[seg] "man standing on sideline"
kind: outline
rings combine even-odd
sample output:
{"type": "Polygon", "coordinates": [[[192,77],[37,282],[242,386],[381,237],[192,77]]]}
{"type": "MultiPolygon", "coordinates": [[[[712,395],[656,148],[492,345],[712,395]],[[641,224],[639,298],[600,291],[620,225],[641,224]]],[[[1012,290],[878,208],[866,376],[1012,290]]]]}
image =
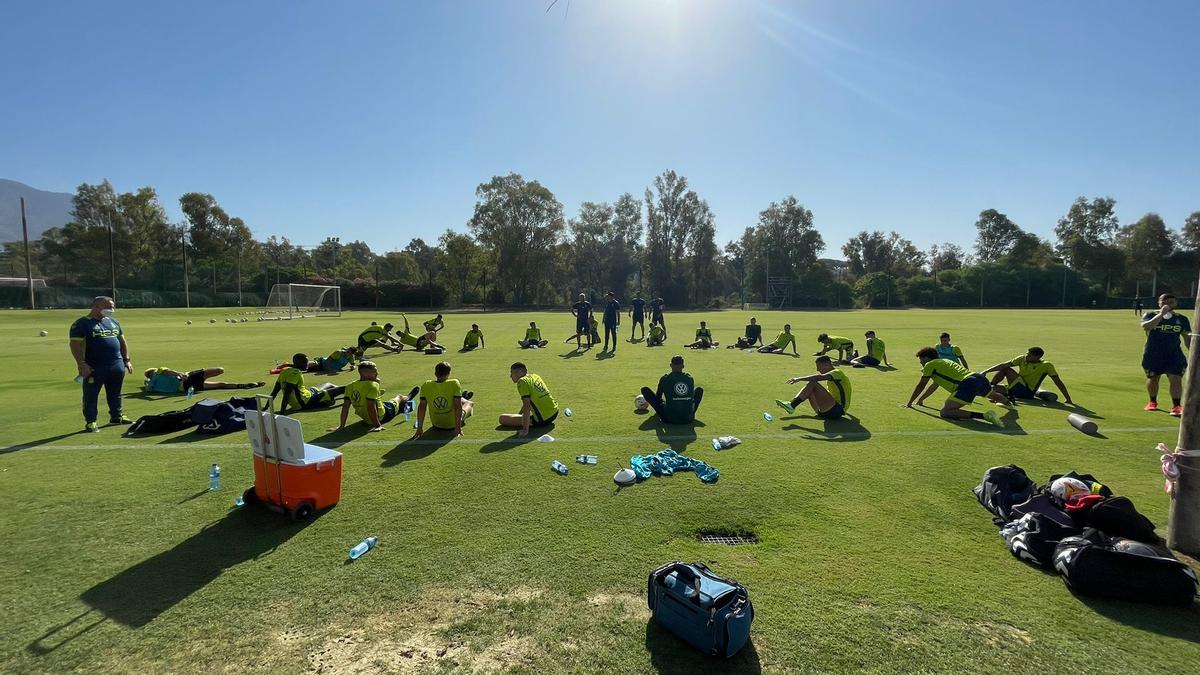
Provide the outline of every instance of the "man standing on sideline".
{"type": "Polygon", "coordinates": [[[616,299],[614,291],[609,291],[606,295],[606,301],[603,312],[604,340],[604,347],[601,353],[609,351],[609,340],[610,334],[612,339],[612,345],[611,352],[615,354],[618,339],[617,332],[619,321],[620,302],[616,299]]]}
{"type": "Polygon", "coordinates": [[[121,326],[113,317],[116,302],[109,296],[99,296],[94,299],[90,312],[73,323],[70,330],[70,351],[76,362],[79,376],[82,380],[83,413],[85,420],[85,431],[97,432],[98,396],[102,386],[105,390],[111,424],[129,424],[130,420],[122,414],[121,392],[124,376],[133,372],[133,367],[121,326]]]}
{"type": "Polygon", "coordinates": [[[571,310],[572,315],[576,318],[575,338],[577,343],[577,350],[582,350],[581,337],[588,337],[588,346],[591,347],[590,330],[591,303],[586,300],[586,293],[579,293],[577,302],[572,305],[571,310]]]}
{"type": "Polygon", "coordinates": [[[684,424],[692,422],[703,398],[703,389],[696,387],[692,376],[684,371],[684,358],[680,355],[674,355],[670,362],[671,371],[660,378],[656,392],[644,386],[640,392],[649,405],[654,409],[661,421],[672,424],[684,424]]]}
{"type": "Polygon", "coordinates": [[[1135,316],[1141,317],[1143,313],[1144,307],[1141,298],[1137,297],[1134,302],[1134,308],[1135,316]]]}
{"type": "Polygon", "coordinates": [[[1158,410],[1157,397],[1161,376],[1165,374],[1169,381],[1172,408],[1170,414],[1174,416],[1182,416],[1182,376],[1187,366],[1186,356],[1180,349],[1178,340],[1182,337],[1184,347],[1190,349],[1190,323],[1186,316],[1176,313],[1177,300],[1173,294],[1165,293],[1158,297],[1159,311],[1146,313],[1142,318],[1141,326],[1147,335],[1142,361],[1147,380],[1146,385],[1149,401],[1144,408],[1148,412],[1158,410]]]}
{"type": "Polygon", "coordinates": [[[644,310],[646,302],[638,293],[631,301],[631,306],[629,312],[631,319],[631,336],[630,341],[634,342],[634,328],[641,326],[641,338],[645,339],[645,315],[644,310]]]}

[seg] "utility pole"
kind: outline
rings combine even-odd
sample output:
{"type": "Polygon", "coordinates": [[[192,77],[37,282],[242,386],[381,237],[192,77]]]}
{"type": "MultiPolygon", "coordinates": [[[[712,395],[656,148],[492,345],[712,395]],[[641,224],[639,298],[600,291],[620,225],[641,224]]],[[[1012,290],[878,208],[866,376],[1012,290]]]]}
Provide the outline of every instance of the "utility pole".
{"type": "Polygon", "coordinates": [[[35,294],[33,285],[27,223],[25,207],[25,200],[21,196],[20,201],[25,263],[29,298],[29,309],[36,309],[35,294]]]}
{"type": "Polygon", "coordinates": [[[110,258],[110,270],[111,294],[114,301],[117,297],[115,273],[115,253],[112,226],[111,215],[107,218],[108,234],[108,243],[110,258]]]}
{"type": "Polygon", "coordinates": [[[1068,269],[1064,264],[1064,272],[1062,286],[1062,293],[1060,305],[1061,307],[1065,308],[1066,294],[1068,274],[1068,269]]]}
{"type": "Polygon", "coordinates": [[[1167,542],[1169,547],[1191,555],[1200,554],[1200,452],[1200,395],[1200,339],[1193,337],[1190,341],[1188,367],[1186,373],[1184,409],[1176,448],[1184,451],[1184,456],[1177,458],[1176,463],[1180,473],[1170,505],[1167,542]]]}
{"type": "Polygon", "coordinates": [[[190,309],[190,296],[188,276],[188,268],[186,250],[186,235],[187,233],[186,222],[181,224],[181,243],[183,270],[183,284],[185,296],[185,306],[190,309]]]}

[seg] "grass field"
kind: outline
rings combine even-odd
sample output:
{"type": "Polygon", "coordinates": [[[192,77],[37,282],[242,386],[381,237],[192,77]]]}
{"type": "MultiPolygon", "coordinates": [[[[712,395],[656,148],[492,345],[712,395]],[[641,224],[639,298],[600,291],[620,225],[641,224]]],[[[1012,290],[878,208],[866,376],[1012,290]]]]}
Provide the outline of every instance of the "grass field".
{"type": "MultiPolygon", "coordinates": [[[[122,438],[117,426],[84,435],[65,332],[79,312],[6,312],[0,325],[0,513],[0,607],[5,607],[0,660],[3,671],[214,671],[341,672],[478,670],[649,672],[731,667],[745,671],[1189,672],[1200,660],[1200,616],[1194,611],[1074,598],[1058,577],[1041,573],[1012,558],[970,490],[990,465],[1018,463],[1036,480],[1070,469],[1090,472],[1133,501],[1165,532],[1167,505],[1154,444],[1176,440],[1177,419],[1142,411],[1141,332],[1130,312],[894,311],[757,313],[769,337],[790,321],[806,356],[821,330],[857,338],[872,327],[889,345],[896,371],[852,370],[854,423],[785,416],[772,402],[795,392],[783,379],[812,372],[812,359],[718,350],[686,353],[687,368],[706,391],[697,426],[665,428],[632,411],[637,387],[654,384],[698,320],[704,317],[723,342],[738,335],[748,313],[667,314],[672,344],[658,350],[623,342],[612,359],[561,344],[572,324],[566,314],[448,314],[444,340],[456,348],[472,320],[482,324],[488,348],[449,356],[456,377],[476,392],[477,413],[461,439],[412,442],[402,424],[368,435],[362,423],[334,435],[335,410],[299,414],[310,440],[345,452],[343,502],[304,527],[254,509],[233,510],[234,496],[252,482],[251,455],[244,434],[122,438]],[[1029,405],[1006,417],[1004,430],[901,408],[919,375],[914,350],[934,342],[947,329],[977,370],[1041,344],[1081,405],[1100,423],[1102,437],[1087,437],[1068,426],[1062,408],[1029,405]],[[648,571],[672,559],[699,560],[749,586],[757,612],[751,645],[729,664],[707,660],[647,623],[645,584],[648,571]],[[557,423],[554,443],[521,443],[496,426],[496,415],[520,407],[507,366],[523,359],[576,414],[557,423]],[[704,486],[689,472],[616,491],[611,477],[618,463],[670,445],[720,469],[720,481],[704,486]],[[699,543],[694,534],[704,528],[756,533],[758,545],[727,547],[699,543]],[[536,352],[514,346],[530,319],[538,320],[552,346],[536,352]],[[380,535],[379,548],[346,565],[347,550],[369,534],[380,535]],[[223,466],[223,490],[203,493],[213,461],[223,466]],[[709,438],[737,434],[745,444],[716,453],[709,438]],[[584,452],[600,455],[600,466],[578,466],[572,458],[584,452]],[[565,478],[549,471],[554,458],[573,467],[565,478]]],[[[220,310],[131,310],[119,312],[136,368],[224,366],[230,380],[266,379],[273,362],[299,350],[318,355],[349,342],[371,321],[396,317],[381,311],[286,323],[225,324],[220,310]]],[[[385,387],[397,394],[430,377],[437,357],[407,353],[377,358],[385,387]]],[[[125,381],[129,417],[185,407],[183,397],[142,397],[139,376],[125,381]]]]}

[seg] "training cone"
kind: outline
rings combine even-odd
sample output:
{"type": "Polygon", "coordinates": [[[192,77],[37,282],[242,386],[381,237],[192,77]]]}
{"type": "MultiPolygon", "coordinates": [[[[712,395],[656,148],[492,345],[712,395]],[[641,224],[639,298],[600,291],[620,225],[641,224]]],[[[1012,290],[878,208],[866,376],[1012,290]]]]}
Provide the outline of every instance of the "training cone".
{"type": "Polygon", "coordinates": [[[1095,434],[1098,430],[1098,426],[1095,422],[1084,416],[1076,413],[1072,413],[1068,415],[1068,422],[1077,429],[1087,434],[1095,434]]]}

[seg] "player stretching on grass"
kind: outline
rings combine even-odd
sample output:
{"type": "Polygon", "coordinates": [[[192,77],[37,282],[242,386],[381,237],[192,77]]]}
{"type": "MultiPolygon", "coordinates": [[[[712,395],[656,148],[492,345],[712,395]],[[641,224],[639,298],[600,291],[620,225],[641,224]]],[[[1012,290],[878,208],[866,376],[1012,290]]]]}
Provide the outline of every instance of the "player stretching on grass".
{"type": "Polygon", "coordinates": [[[429,416],[431,429],[453,431],[455,437],[462,436],[462,427],[473,412],[473,392],[463,389],[458,379],[448,379],[451,372],[451,365],[447,362],[440,362],[434,369],[435,379],[426,381],[420,388],[417,412],[417,427],[413,439],[420,438],[424,432],[424,423],[427,412],[429,416]]]}
{"type": "Polygon", "coordinates": [[[711,330],[707,328],[706,321],[700,321],[700,325],[695,334],[695,339],[693,343],[683,345],[684,347],[694,349],[707,349],[719,346],[718,342],[713,341],[712,337],[711,330]]]}
{"type": "Polygon", "coordinates": [[[853,367],[858,368],[883,365],[890,368],[891,364],[887,360],[885,344],[884,341],[876,337],[875,331],[870,330],[865,333],[866,343],[866,354],[861,356],[855,356],[850,362],[853,367]]]}
{"type": "Polygon", "coordinates": [[[1141,326],[1146,333],[1146,341],[1141,364],[1147,378],[1146,383],[1149,400],[1144,409],[1149,412],[1158,410],[1157,397],[1161,376],[1165,374],[1168,378],[1172,403],[1171,416],[1181,416],[1183,409],[1181,404],[1182,390],[1182,376],[1187,366],[1186,356],[1180,349],[1178,339],[1182,337],[1184,347],[1190,349],[1191,332],[1190,323],[1186,316],[1176,313],[1177,300],[1173,294],[1165,293],[1158,297],[1159,311],[1146,313],[1142,318],[1141,326]]]}
{"type": "Polygon", "coordinates": [[[793,355],[797,355],[795,337],[791,332],[791,328],[790,324],[785,324],[783,331],[779,334],[774,341],[759,348],[758,351],[762,353],[778,353],[782,354],[788,345],[792,347],[793,355]]]}
{"type": "Polygon", "coordinates": [[[922,367],[922,374],[905,407],[914,408],[914,401],[921,406],[929,394],[922,396],[920,402],[916,400],[930,380],[950,393],[939,413],[942,418],[963,420],[968,419],[983,419],[996,426],[1003,427],[1003,423],[994,409],[981,413],[962,409],[978,396],[988,396],[992,386],[984,375],[971,372],[958,363],[938,358],[936,348],[927,347],[918,351],[916,355],[922,367]]]}
{"type": "Polygon", "coordinates": [[[402,349],[400,341],[390,334],[394,324],[385,323],[382,327],[373,322],[370,326],[359,334],[357,341],[359,354],[364,355],[367,349],[371,347],[379,347],[398,354],[402,349]]]}
{"type": "Polygon", "coordinates": [[[776,400],[776,404],[790,414],[807,399],[818,418],[828,420],[837,419],[845,415],[850,403],[852,388],[848,377],[843,371],[835,367],[829,357],[823,355],[815,358],[816,374],[800,377],[792,377],[787,380],[787,384],[806,383],[803,389],[799,391],[791,401],[776,400]]]}
{"type": "Polygon", "coordinates": [[[756,323],[756,318],[752,317],[749,324],[746,325],[744,337],[738,337],[734,345],[728,345],[727,348],[731,349],[735,348],[742,349],[753,348],[762,343],[762,326],[756,323]]]}
{"type": "Polygon", "coordinates": [[[1038,389],[1043,381],[1048,375],[1063,394],[1065,403],[1072,404],[1072,400],[1065,385],[1059,376],[1053,364],[1044,360],[1044,349],[1035,346],[1030,348],[1025,355],[1000,363],[984,371],[985,375],[992,372],[996,373],[991,382],[995,394],[1001,395],[1010,400],[1038,398],[1047,401],[1056,401],[1058,396],[1051,392],[1038,389]]]}
{"type": "Polygon", "coordinates": [[[667,335],[665,327],[656,322],[652,322],[646,344],[649,347],[663,346],[667,335]]]}
{"type": "Polygon", "coordinates": [[[813,354],[815,356],[820,356],[832,351],[838,351],[838,362],[849,364],[849,360],[854,350],[853,341],[848,338],[837,336],[831,336],[825,333],[821,333],[816,340],[823,345],[822,350],[813,354]]]}
{"type": "Polygon", "coordinates": [[[209,381],[209,378],[220,376],[226,371],[220,367],[201,369],[184,372],[162,367],[145,369],[144,374],[146,380],[142,388],[148,392],[172,394],[183,393],[190,389],[196,392],[207,390],[234,389],[250,389],[264,386],[266,382],[240,383],[230,383],[218,381],[209,381]]]}
{"type": "Polygon", "coordinates": [[[397,335],[400,345],[400,352],[407,346],[419,351],[423,351],[441,353],[445,351],[445,347],[435,342],[436,334],[431,331],[420,336],[410,333],[410,327],[407,317],[402,313],[405,326],[403,331],[399,331],[397,335]]]}
{"type": "Polygon", "coordinates": [[[370,425],[370,432],[379,432],[384,430],[383,425],[397,416],[419,390],[416,386],[407,397],[399,395],[387,401],[382,400],[384,390],[381,385],[375,363],[365,360],[358,364],[359,380],[346,385],[339,425],[328,430],[332,432],[342,431],[346,425],[349,409],[353,407],[357,416],[370,425]]]}
{"type": "Polygon", "coordinates": [[[534,348],[543,348],[547,345],[548,341],[542,339],[540,328],[537,327],[535,322],[531,321],[525,335],[524,340],[518,341],[518,345],[523,349],[534,348]]]}
{"type": "Polygon", "coordinates": [[[436,336],[437,332],[444,328],[445,324],[441,314],[437,314],[434,318],[423,322],[423,326],[427,333],[432,333],[436,336]]]}
{"type": "Polygon", "coordinates": [[[282,391],[283,399],[279,410],[280,414],[287,414],[290,405],[300,410],[310,410],[328,407],[333,405],[337,396],[341,395],[345,392],[346,386],[337,386],[328,382],[316,387],[307,387],[303,376],[309,364],[308,357],[302,353],[297,353],[292,357],[291,366],[283,369],[280,373],[270,395],[273,400],[282,391]]]}
{"type": "Polygon", "coordinates": [[[630,342],[634,342],[634,328],[641,327],[641,338],[644,339],[646,334],[645,319],[645,309],[646,301],[637,294],[631,301],[629,312],[631,319],[631,333],[630,342]]]}
{"type": "Polygon", "coordinates": [[[478,324],[472,324],[471,330],[467,332],[464,338],[463,346],[461,351],[470,351],[479,348],[485,348],[485,343],[483,334],[479,328],[478,324]]]}
{"type": "Polygon", "coordinates": [[[692,376],[684,371],[684,358],[680,355],[674,355],[670,362],[671,371],[661,377],[655,391],[643,386],[641,394],[649,405],[654,409],[661,421],[673,424],[683,424],[692,422],[703,398],[704,388],[696,387],[692,376]]]}
{"type": "MultiPolygon", "coordinates": [[[[951,343],[951,335],[947,332],[943,332],[939,337],[939,342],[935,347],[938,357],[944,359],[960,364],[968,369],[969,366],[962,351],[958,346],[951,343]]],[[[928,388],[921,397],[919,401],[923,401],[935,393],[938,387],[937,382],[931,382],[928,388]]]]}
{"type": "Polygon", "coordinates": [[[504,427],[519,428],[518,436],[525,437],[531,427],[545,427],[552,424],[558,413],[558,406],[541,377],[535,374],[529,373],[524,363],[516,362],[510,368],[510,378],[517,386],[517,390],[522,400],[522,412],[515,414],[503,414],[499,416],[499,424],[504,427]]]}

